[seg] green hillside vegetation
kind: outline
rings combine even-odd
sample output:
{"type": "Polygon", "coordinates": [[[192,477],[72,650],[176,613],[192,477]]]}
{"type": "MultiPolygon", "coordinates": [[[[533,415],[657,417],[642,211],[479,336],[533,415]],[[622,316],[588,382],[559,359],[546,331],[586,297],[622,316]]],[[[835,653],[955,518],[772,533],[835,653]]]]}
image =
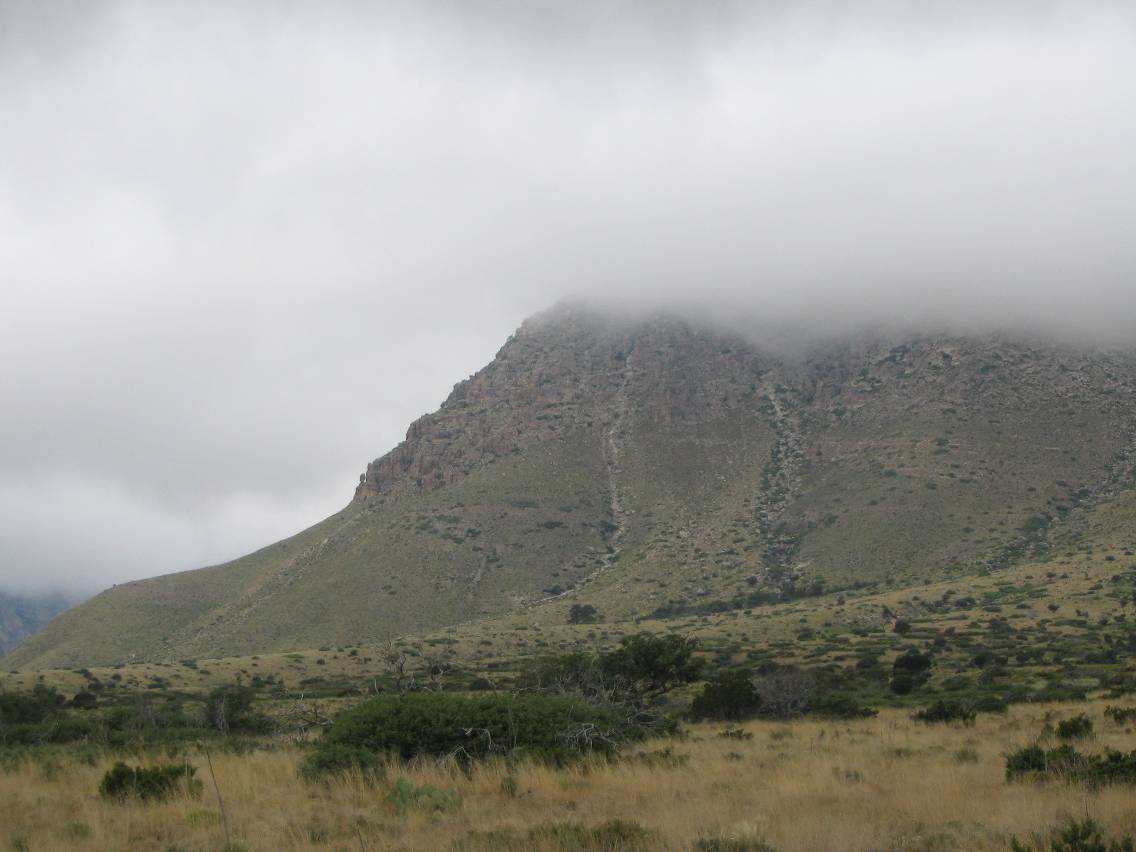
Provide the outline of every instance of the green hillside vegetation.
{"type": "Polygon", "coordinates": [[[561,308],[526,322],[485,369],[458,385],[439,411],[412,423],[405,442],[368,466],[352,502],[339,513],[291,538],[225,565],[121,585],[66,613],[3,659],[5,670],[36,670],[258,655],[266,658],[323,647],[379,648],[389,639],[452,641],[476,654],[528,651],[648,629],[718,631],[745,646],[741,633],[849,653],[900,615],[912,624],[973,620],[1025,618],[1052,632],[1084,629],[1065,596],[1056,615],[1041,606],[1080,569],[1094,574],[1082,609],[1096,618],[1111,579],[1128,564],[1136,416],[1136,361],[1129,353],[1104,353],[1024,340],[927,336],[830,342],[791,356],[765,350],[758,343],[668,317],[638,322],[607,321],[578,308],[561,308]],[[591,607],[597,624],[569,626],[571,606],[591,607]],[[1020,600],[998,589],[996,577],[1019,590],[1020,600]]]}

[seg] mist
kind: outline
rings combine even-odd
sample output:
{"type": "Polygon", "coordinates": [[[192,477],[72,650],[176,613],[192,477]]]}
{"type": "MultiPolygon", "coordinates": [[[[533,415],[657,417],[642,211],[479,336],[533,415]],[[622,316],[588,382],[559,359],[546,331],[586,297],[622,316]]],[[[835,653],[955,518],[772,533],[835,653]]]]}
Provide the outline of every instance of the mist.
{"type": "Polygon", "coordinates": [[[395,445],[412,419],[436,407],[454,384],[485,363],[524,317],[568,297],[631,312],[666,307],[833,336],[870,325],[1016,331],[1114,347],[1136,344],[1136,167],[1136,14],[1129,3],[523,3],[0,3],[0,589],[78,591],[233,558],[315,522],[345,504],[365,463],[395,445]]]}

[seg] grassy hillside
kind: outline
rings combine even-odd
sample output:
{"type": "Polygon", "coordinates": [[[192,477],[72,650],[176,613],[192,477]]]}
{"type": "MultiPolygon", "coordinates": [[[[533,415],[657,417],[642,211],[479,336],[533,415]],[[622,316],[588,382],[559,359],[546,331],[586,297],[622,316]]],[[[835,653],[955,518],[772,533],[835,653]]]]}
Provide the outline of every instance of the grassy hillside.
{"type": "Polygon", "coordinates": [[[60,617],[5,658],[4,667],[33,669],[293,651],[331,645],[368,644],[481,620],[504,624],[517,612],[562,614],[574,603],[593,605],[607,622],[732,616],[759,607],[949,583],[964,590],[992,572],[1049,558],[1091,510],[1110,505],[1119,528],[1135,517],[1113,499],[1131,485],[1136,419],[1136,362],[1132,357],[1019,340],[919,337],[831,342],[792,357],[764,350],[759,343],[668,318],[616,323],[577,309],[561,309],[528,321],[484,370],[457,386],[438,412],[412,423],[405,442],[368,466],[352,503],[313,528],[227,565],[121,585],[60,617]]]}

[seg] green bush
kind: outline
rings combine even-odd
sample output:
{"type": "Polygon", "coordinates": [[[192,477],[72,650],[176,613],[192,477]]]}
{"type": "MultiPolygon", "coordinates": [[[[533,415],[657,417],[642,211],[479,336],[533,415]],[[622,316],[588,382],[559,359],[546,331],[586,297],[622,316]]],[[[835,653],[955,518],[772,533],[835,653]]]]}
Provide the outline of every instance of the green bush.
{"type": "Polygon", "coordinates": [[[455,850],[491,850],[495,852],[529,852],[532,848],[554,849],[564,852],[630,852],[654,849],[652,833],[635,822],[616,819],[591,827],[575,822],[557,822],[541,823],[522,833],[510,828],[503,828],[490,831],[470,831],[464,840],[455,846],[455,850]]]}
{"type": "Polygon", "coordinates": [[[1048,838],[1035,838],[1028,844],[1022,843],[1015,837],[1011,838],[1011,852],[1136,852],[1136,843],[1130,835],[1114,839],[1107,839],[1101,825],[1091,818],[1080,821],[1070,818],[1063,826],[1053,831],[1048,838]]]}
{"type": "Polygon", "coordinates": [[[977,715],[976,711],[968,705],[961,702],[940,699],[930,706],[920,710],[913,715],[914,720],[926,723],[943,723],[958,722],[969,725],[974,723],[977,715]]]}
{"type": "Polygon", "coordinates": [[[1117,724],[1125,724],[1128,722],[1136,721],[1136,707],[1128,707],[1128,708],[1112,706],[1107,706],[1104,711],[1105,716],[1112,719],[1117,724]]]}
{"type": "Polygon", "coordinates": [[[813,714],[821,717],[833,719],[857,719],[870,718],[878,715],[878,710],[862,703],[853,696],[846,693],[826,693],[813,700],[811,710],[813,714]]]}
{"type": "Polygon", "coordinates": [[[747,838],[731,836],[712,836],[698,839],[692,847],[693,852],[777,852],[774,848],[763,840],[755,838],[747,838]]]}
{"type": "Polygon", "coordinates": [[[1136,750],[1126,753],[1109,750],[1102,755],[1079,753],[1069,744],[1047,750],[1036,744],[1018,750],[1007,756],[1006,777],[1008,781],[1055,779],[1097,786],[1111,784],[1136,784],[1136,750]]]}
{"type": "Polygon", "coordinates": [[[1064,740],[1080,739],[1092,734],[1094,726],[1092,720],[1084,714],[1080,714],[1069,719],[1063,720],[1058,723],[1056,730],[1057,737],[1064,740]]]}
{"type": "Polygon", "coordinates": [[[451,812],[461,809],[462,798],[458,790],[445,790],[426,784],[417,786],[408,779],[400,777],[385,798],[386,803],[394,807],[401,813],[413,810],[436,812],[451,812]]]}
{"type": "Polygon", "coordinates": [[[624,637],[617,649],[601,656],[600,663],[602,670],[611,677],[621,679],[632,685],[635,691],[646,697],[655,697],[679,685],[697,680],[700,674],[701,664],[693,655],[697,647],[697,641],[677,634],[655,635],[647,632],[624,637]]]}
{"type": "Polygon", "coordinates": [[[651,834],[637,822],[615,819],[590,828],[575,822],[557,822],[538,825],[528,832],[528,840],[534,844],[550,844],[566,852],[580,850],[634,850],[650,848],[651,834]]]}
{"type": "Polygon", "coordinates": [[[302,763],[299,770],[300,777],[306,780],[317,780],[358,771],[366,782],[375,783],[385,780],[386,770],[386,763],[382,754],[364,748],[337,743],[325,743],[307,757],[302,763]]]}
{"type": "Polygon", "coordinates": [[[60,714],[66,701],[63,695],[43,684],[36,684],[32,690],[27,692],[0,692],[0,728],[10,725],[33,724],[40,723],[60,714]]]}
{"type": "Polygon", "coordinates": [[[577,603],[570,607],[567,620],[569,624],[589,624],[599,622],[599,612],[595,607],[589,604],[581,604],[577,603]]]}
{"type": "Polygon", "coordinates": [[[196,795],[200,792],[201,784],[194,779],[195,768],[187,765],[172,764],[149,767],[131,767],[122,762],[117,762],[104,776],[99,786],[99,792],[102,797],[121,801],[132,798],[143,800],[160,800],[168,798],[181,789],[188,793],[196,795]]]}
{"type": "Polygon", "coordinates": [[[746,672],[724,672],[706,684],[700,694],[695,697],[691,705],[691,714],[695,720],[709,719],[721,721],[741,721],[755,717],[761,707],[761,697],[746,672]]]}
{"type": "Polygon", "coordinates": [[[266,733],[271,730],[271,721],[264,715],[254,711],[253,706],[255,691],[249,687],[238,685],[227,685],[216,688],[210,692],[206,700],[206,712],[210,725],[223,733],[233,732],[266,733]]]}
{"type": "Polygon", "coordinates": [[[312,759],[312,766],[324,762],[333,767],[338,761],[358,759],[358,754],[343,749],[363,750],[374,754],[389,753],[408,759],[420,756],[440,757],[450,755],[466,758],[483,758],[493,754],[508,755],[523,753],[559,761],[583,753],[613,753],[621,742],[642,738],[644,731],[628,725],[616,712],[564,695],[523,694],[519,695],[487,694],[470,697],[434,692],[375,697],[350,709],[333,722],[312,759]]]}

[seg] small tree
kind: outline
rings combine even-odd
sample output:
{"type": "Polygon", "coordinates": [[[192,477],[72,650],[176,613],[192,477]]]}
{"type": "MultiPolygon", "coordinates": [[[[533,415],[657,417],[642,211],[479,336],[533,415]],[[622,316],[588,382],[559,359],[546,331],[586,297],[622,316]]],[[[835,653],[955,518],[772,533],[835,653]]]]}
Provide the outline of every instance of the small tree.
{"type": "Polygon", "coordinates": [[[601,666],[606,674],[625,680],[640,694],[648,699],[652,699],[681,684],[693,682],[699,678],[701,663],[694,656],[697,640],[673,634],[659,636],[645,633],[624,637],[619,648],[601,657],[601,666]]]}
{"type": "Polygon", "coordinates": [[[568,623],[573,624],[587,624],[596,623],[599,619],[599,612],[595,607],[589,604],[577,604],[572,605],[569,610],[568,617],[568,623]]]}
{"type": "Polygon", "coordinates": [[[206,708],[210,725],[223,733],[240,730],[253,731],[261,731],[267,727],[268,721],[263,715],[253,712],[252,707],[255,694],[250,687],[238,685],[225,685],[212,690],[207,697],[206,708]]]}
{"type": "Polygon", "coordinates": [[[779,668],[760,676],[755,680],[754,687],[761,699],[763,714],[778,719],[787,720],[802,716],[810,710],[815,689],[815,683],[812,677],[807,673],[795,668],[779,668]]]}
{"type": "Polygon", "coordinates": [[[691,711],[695,719],[711,719],[725,721],[740,721],[751,718],[757,714],[762,705],[762,698],[746,672],[733,671],[720,674],[705,685],[702,691],[692,702],[691,711]]]}

